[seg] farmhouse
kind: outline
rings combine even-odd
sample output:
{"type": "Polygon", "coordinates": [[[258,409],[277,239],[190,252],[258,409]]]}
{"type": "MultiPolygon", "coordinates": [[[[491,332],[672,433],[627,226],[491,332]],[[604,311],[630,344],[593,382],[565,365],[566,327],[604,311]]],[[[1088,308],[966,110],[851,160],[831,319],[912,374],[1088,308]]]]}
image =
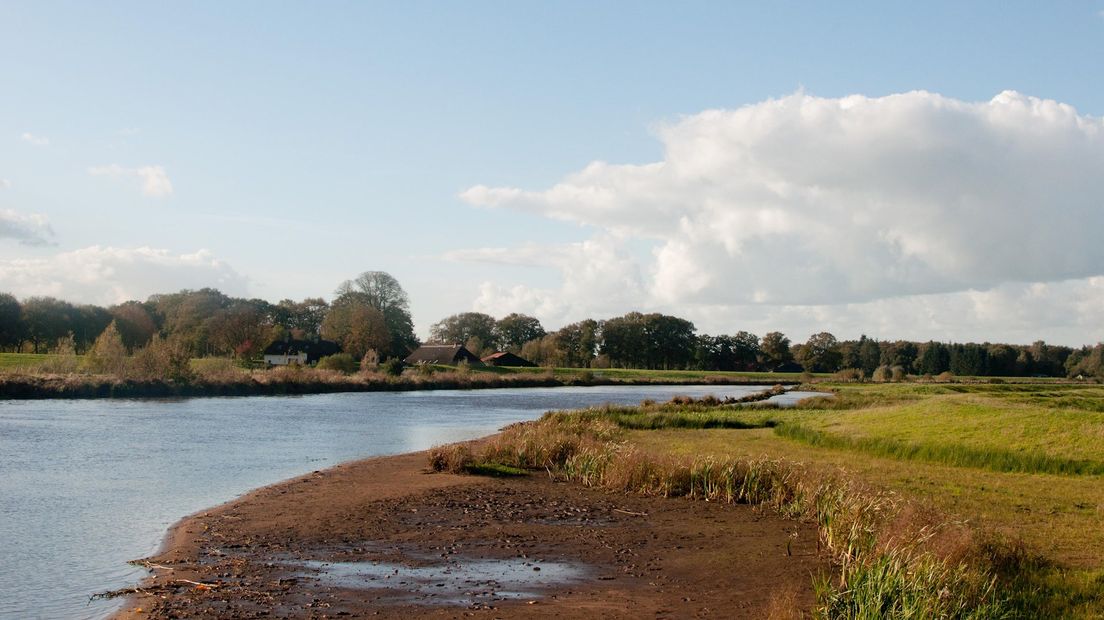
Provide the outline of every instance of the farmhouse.
{"type": "Polygon", "coordinates": [[[339,352],[340,348],[337,343],[325,340],[311,341],[289,339],[274,342],[267,347],[263,353],[265,364],[269,366],[278,366],[294,364],[303,365],[315,364],[319,359],[339,352]]]}
{"type": "Polygon", "coordinates": [[[482,358],[483,363],[490,366],[519,367],[536,367],[536,364],[517,355],[507,352],[497,352],[482,358]]]}
{"type": "Polygon", "coordinates": [[[463,362],[473,365],[482,365],[481,360],[461,345],[450,345],[428,344],[420,347],[403,361],[407,364],[417,365],[424,364],[457,365],[463,362]]]}

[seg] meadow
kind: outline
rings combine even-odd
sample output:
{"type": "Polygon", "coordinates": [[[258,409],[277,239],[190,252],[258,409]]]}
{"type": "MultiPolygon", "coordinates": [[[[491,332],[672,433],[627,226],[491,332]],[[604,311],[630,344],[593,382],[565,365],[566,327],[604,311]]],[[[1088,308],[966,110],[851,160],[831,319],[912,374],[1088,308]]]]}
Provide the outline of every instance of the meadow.
{"type": "MultiPolygon", "coordinates": [[[[1047,382],[1036,384],[979,383],[817,384],[834,396],[809,399],[792,409],[686,401],[552,413],[537,423],[508,430],[482,454],[452,456],[453,461],[545,470],[588,484],[631,491],[755,503],[791,516],[820,523],[826,549],[842,568],[840,578],[821,581],[818,617],[1044,617],[1103,618],[1104,608],[1104,386],[1047,382]]],[[[456,468],[446,454],[437,468],[456,468]]]]}

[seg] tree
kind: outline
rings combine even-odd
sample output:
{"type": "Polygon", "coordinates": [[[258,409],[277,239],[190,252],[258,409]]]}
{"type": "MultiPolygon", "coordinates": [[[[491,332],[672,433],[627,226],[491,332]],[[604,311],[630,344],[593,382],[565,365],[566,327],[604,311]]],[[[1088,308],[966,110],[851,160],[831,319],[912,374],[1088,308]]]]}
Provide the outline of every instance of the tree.
{"type": "Polygon", "coordinates": [[[863,335],[860,338],[858,348],[859,362],[859,366],[867,376],[872,376],[874,372],[879,366],[881,362],[881,350],[878,342],[863,335]]]}
{"type": "Polygon", "coordinates": [[[369,350],[386,351],[392,343],[392,338],[388,328],[384,314],[379,310],[357,299],[347,299],[341,303],[334,303],[321,326],[321,333],[324,338],[337,342],[343,350],[355,359],[361,359],[369,350]]]}
{"type": "Polygon", "coordinates": [[[793,358],[790,348],[791,342],[783,333],[775,331],[764,335],[760,344],[760,348],[765,358],[765,362],[772,366],[775,366],[792,360],[793,358]]]}
{"type": "Polygon", "coordinates": [[[598,345],[599,323],[591,318],[565,326],[552,335],[555,345],[555,349],[560,353],[558,363],[568,367],[584,368],[589,366],[595,355],[598,345]]]}
{"type": "Polygon", "coordinates": [[[145,346],[158,330],[155,320],[145,305],[136,301],[129,301],[109,309],[122,340],[128,350],[133,351],[145,346]]]}
{"type": "Polygon", "coordinates": [[[31,341],[34,353],[44,352],[60,339],[71,333],[72,315],[75,310],[71,304],[51,297],[31,297],[24,301],[21,307],[22,321],[25,331],[26,338],[31,341]]]}
{"type": "Polygon", "coordinates": [[[97,338],[83,359],[83,364],[89,371],[99,374],[113,374],[117,376],[123,376],[125,371],[127,356],[127,349],[114,321],[112,321],[97,338]]]}
{"type": "MultiPolygon", "coordinates": [[[[485,347],[494,348],[496,344],[495,332],[496,322],[494,318],[486,314],[475,312],[466,312],[448,316],[430,327],[431,341],[443,344],[465,344],[474,339],[478,340],[478,344],[472,343],[479,349],[485,347]]],[[[471,350],[478,356],[481,350],[471,350]]]]}
{"type": "Polygon", "coordinates": [[[815,372],[834,372],[838,370],[842,359],[836,337],[828,332],[821,332],[811,336],[807,342],[800,347],[796,357],[798,362],[802,364],[806,371],[815,372]]]}
{"type": "Polygon", "coordinates": [[[528,315],[516,313],[512,313],[495,322],[494,338],[498,347],[517,354],[525,343],[542,338],[547,334],[545,330],[538,319],[528,315]]]}
{"type": "Polygon", "coordinates": [[[0,293],[0,349],[17,349],[22,342],[24,332],[21,318],[22,312],[21,305],[13,295],[6,293],[0,293]]]}
{"type": "Polygon", "coordinates": [[[386,272],[378,271],[369,271],[361,274],[356,278],[342,283],[337,290],[334,305],[356,299],[378,310],[383,314],[390,338],[389,346],[381,350],[389,356],[403,358],[419,345],[413,330],[413,324],[409,309],[409,301],[408,296],[396,279],[386,272]]]}
{"type": "Polygon", "coordinates": [[[321,298],[307,298],[300,302],[296,302],[290,299],[281,300],[274,308],[274,322],[286,328],[299,338],[306,338],[319,335],[321,331],[321,325],[329,309],[329,304],[321,298]]]}
{"type": "Polygon", "coordinates": [[[201,355],[206,355],[214,351],[218,345],[211,340],[210,321],[220,310],[230,307],[234,301],[219,291],[210,287],[194,291],[185,289],[177,293],[150,296],[149,302],[160,321],[160,327],[165,336],[183,340],[184,344],[193,351],[201,355]]]}
{"type": "Polygon", "coordinates": [[[102,307],[91,305],[82,305],[74,309],[71,320],[71,327],[77,353],[84,353],[113,320],[110,312],[102,307]]]}
{"type": "Polygon", "coordinates": [[[251,301],[234,301],[230,307],[219,311],[210,319],[209,332],[212,344],[222,352],[243,359],[251,359],[266,347],[270,342],[272,333],[272,324],[264,312],[264,306],[251,301]]]}
{"type": "Polygon", "coordinates": [[[949,369],[950,361],[950,356],[947,347],[941,343],[933,341],[921,345],[919,356],[916,362],[916,369],[919,373],[929,375],[937,375],[949,369]]]}

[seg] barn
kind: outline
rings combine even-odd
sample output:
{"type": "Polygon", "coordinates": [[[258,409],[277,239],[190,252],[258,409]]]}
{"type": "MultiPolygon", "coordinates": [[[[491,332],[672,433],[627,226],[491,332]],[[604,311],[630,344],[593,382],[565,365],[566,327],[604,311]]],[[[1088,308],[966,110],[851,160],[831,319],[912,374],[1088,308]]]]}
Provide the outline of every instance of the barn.
{"type": "Polygon", "coordinates": [[[490,366],[519,367],[536,367],[536,364],[517,355],[507,352],[497,352],[482,358],[483,363],[490,366]]]}
{"type": "Polygon", "coordinates": [[[462,345],[451,345],[427,344],[420,347],[403,360],[406,364],[415,365],[433,364],[454,366],[464,362],[470,365],[482,365],[482,361],[462,345]]]}

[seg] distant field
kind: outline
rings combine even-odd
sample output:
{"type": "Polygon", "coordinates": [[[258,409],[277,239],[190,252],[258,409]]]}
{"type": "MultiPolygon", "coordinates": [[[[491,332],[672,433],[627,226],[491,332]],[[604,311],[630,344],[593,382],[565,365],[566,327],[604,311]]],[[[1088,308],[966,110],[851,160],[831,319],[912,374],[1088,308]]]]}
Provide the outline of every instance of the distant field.
{"type": "Polygon", "coordinates": [[[51,359],[59,357],[51,354],[10,353],[0,353],[0,370],[8,370],[22,368],[31,368],[42,364],[51,359]]]}
{"type": "Polygon", "coordinates": [[[1055,607],[1079,617],[1104,617],[1104,476],[1099,473],[1104,464],[1104,387],[1097,385],[868,385],[831,385],[840,395],[833,401],[818,399],[798,409],[736,412],[720,409],[703,413],[729,416],[757,427],[769,422],[773,428],[632,431],[632,442],[653,453],[718,457],[768,457],[795,460],[817,467],[837,468],[846,474],[935,507],[948,514],[1022,541],[1060,567],[1048,574],[1046,588],[1054,588],[1055,607]],[[1083,467],[1042,474],[1030,469],[1065,462],[1083,463],[1083,467]],[[1027,471],[1001,471],[1004,466],[1021,467],[1027,471]],[[818,442],[816,432],[833,440],[818,442]]]}

